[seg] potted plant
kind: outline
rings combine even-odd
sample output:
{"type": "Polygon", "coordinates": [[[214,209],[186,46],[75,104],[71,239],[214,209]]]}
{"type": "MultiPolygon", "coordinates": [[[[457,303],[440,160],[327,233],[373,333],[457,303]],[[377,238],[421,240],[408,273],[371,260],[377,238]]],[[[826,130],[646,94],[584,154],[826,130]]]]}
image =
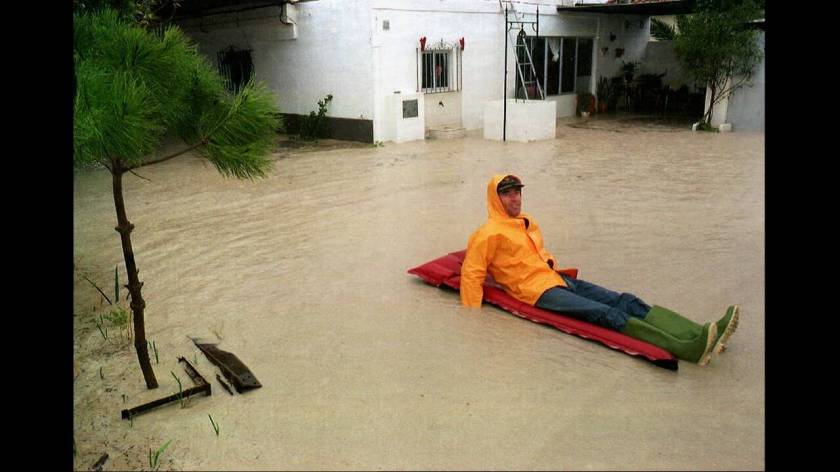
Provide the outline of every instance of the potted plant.
{"type": "Polygon", "coordinates": [[[609,79],[602,75],[597,84],[597,89],[596,87],[598,110],[600,112],[606,112],[608,108],[608,103],[610,99],[611,87],[609,79]]]}
{"type": "Polygon", "coordinates": [[[595,96],[588,92],[579,92],[577,95],[577,114],[582,117],[586,118],[594,112],[595,106],[595,96]]]}
{"type": "Polygon", "coordinates": [[[626,85],[624,77],[619,75],[614,77],[610,79],[610,84],[607,105],[608,110],[613,110],[617,109],[617,105],[623,93],[625,93],[626,85]]]}
{"type": "Polygon", "coordinates": [[[629,63],[622,60],[623,65],[622,66],[622,73],[626,83],[628,84],[632,81],[640,63],[634,61],[629,63]]]}

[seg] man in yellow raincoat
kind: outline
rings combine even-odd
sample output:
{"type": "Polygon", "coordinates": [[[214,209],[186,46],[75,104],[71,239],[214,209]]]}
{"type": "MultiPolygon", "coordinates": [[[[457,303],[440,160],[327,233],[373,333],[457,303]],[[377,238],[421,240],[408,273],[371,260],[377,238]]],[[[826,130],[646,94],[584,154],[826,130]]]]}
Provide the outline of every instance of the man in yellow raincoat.
{"type": "Polygon", "coordinates": [[[730,306],[723,317],[715,323],[699,324],[661,306],[650,306],[633,294],[615,292],[575,277],[577,270],[560,268],[555,257],[544,247],[542,235],[537,223],[529,214],[521,212],[521,190],[524,185],[516,175],[494,175],[487,187],[488,220],[471,235],[461,269],[460,296],[463,305],[480,308],[483,297],[483,284],[488,273],[509,294],[520,301],[608,328],[663,348],[679,358],[702,365],[709,363],[712,352],[720,353],[737,326],[739,313],[737,305],[730,306]]]}

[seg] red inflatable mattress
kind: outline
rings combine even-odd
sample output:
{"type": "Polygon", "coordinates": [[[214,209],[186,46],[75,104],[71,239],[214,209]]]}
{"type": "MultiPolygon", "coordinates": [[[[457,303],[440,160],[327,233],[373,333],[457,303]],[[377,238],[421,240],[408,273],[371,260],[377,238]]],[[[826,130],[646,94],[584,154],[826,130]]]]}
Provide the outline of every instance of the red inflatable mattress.
{"type": "MultiPolygon", "coordinates": [[[[484,285],[484,301],[497,306],[513,314],[537,323],[550,325],[566,333],[600,342],[609,347],[633,356],[638,356],[666,369],[678,370],[678,361],[672,354],[656,346],[593,324],[532,306],[514,299],[493,282],[488,274],[488,279],[484,285]]],[[[458,291],[460,286],[460,269],[466,252],[462,249],[408,270],[408,273],[418,276],[427,283],[437,287],[443,285],[458,291]]]]}

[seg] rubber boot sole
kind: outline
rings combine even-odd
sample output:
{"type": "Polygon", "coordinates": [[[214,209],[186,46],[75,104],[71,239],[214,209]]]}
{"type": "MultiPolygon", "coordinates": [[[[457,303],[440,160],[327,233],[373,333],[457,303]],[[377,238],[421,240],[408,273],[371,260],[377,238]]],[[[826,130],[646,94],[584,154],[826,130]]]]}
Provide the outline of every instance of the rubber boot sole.
{"type": "Polygon", "coordinates": [[[726,350],[726,346],[725,345],[729,338],[735,331],[738,325],[739,317],[739,309],[738,305],[733,305],[733,314],[724,330],[723,334],[720,337],[715,345],[714,350],[715,354],[720,354],[726,350]]]}
{"type": "Polygon", "coordinates": [[[714,351],[715,341],[717,337],[717,331],[715,323],[710,323],[707,335],[706,346],[703,353],[697,362],[698,365],[703,366],[707,365],[711,361],[712,352],[714,351]]]}

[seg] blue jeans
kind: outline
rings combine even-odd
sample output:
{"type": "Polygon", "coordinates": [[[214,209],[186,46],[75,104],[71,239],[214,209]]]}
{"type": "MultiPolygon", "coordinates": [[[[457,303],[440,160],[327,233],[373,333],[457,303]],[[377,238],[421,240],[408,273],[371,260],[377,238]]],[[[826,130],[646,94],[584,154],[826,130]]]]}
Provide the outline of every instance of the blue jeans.
{"type": "Polygon", "coordinates": [[[615,292],[586,281],[561,275],[568,287],[553,287],[545,291],[537,301],[535,306],[579,319],[617,331],[621,332],[630,316],[644,319],[651,307],[633,294],[615,292]]]}

